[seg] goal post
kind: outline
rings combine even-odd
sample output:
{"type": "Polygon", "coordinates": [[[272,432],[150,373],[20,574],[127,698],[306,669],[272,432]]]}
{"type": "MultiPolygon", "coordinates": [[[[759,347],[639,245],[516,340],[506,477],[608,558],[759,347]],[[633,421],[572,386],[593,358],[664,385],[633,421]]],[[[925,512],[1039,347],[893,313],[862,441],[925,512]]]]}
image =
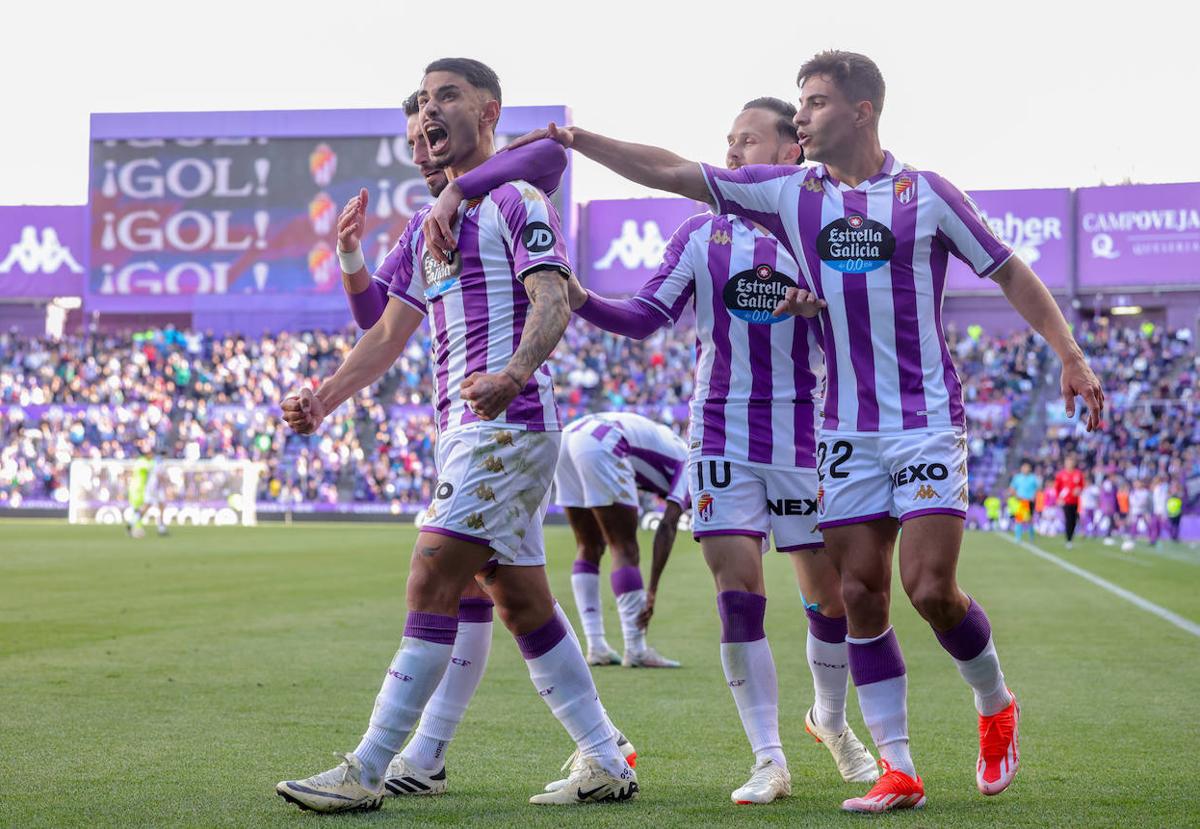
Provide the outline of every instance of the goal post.
{"type": "MultiPolygon", "coordinates": [[[[165,525],[228,526],[235,525],[252,526],[257,523],[256,496],[262,465],[253,461],[220,459],[191,461],[157,458],[150,472],[143,504],[146,522],[158,522],[160,515],[165,525]]],[[[74,459],[69,466],[69,523],[93,523],[114,525],[128,523],[134,516],[129,497],[137,460],[74,459]]]]}

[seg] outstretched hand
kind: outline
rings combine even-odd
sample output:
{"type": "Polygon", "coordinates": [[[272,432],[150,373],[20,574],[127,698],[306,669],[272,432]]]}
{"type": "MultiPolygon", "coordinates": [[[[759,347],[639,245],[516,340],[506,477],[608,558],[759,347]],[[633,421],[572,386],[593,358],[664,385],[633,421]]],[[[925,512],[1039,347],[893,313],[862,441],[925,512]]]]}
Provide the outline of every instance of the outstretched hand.
{"type": "Polygon", "coordinates": [[[545,138],[549,138],[555,141],[568,150],[572,145],[574,137],[570,129],[565,127],[558,127],[553,121],[545,128],[539,128],[516,138],[509,142],[501,151],[505,151],[515,149],[545,138]]]}
{"type": "Polygon", "coordinates": [[[350,199],[344,207],[339,217],[337,225],[338,249],[344,253],[350,253],[360,246],[362,236],[365,230],[365,219],[369,196],[367,189],[363,187],[357,196],[350,199]]]}
{"type": "Polygon", "coordinates": [[[1099,428],[1105,404],[1105,396],[1099,380],[1081,354],[1078,358],[1064,362],[1061,377],[1061,386],[1067,418],[1073,418],[1076,411],[1076,396],[1082,397],[1088,409],[1086,424],[1087,431],[1091,432],[1099,428]]]}

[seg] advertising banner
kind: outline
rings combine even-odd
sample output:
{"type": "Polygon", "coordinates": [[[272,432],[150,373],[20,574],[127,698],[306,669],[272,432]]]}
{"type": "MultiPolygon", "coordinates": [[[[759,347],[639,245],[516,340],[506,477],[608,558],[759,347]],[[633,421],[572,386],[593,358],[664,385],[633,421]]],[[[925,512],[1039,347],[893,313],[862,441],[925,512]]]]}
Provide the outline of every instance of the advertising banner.
{"type": "Polygon", "coordinates": [[[688,199],[676,198],[646,198],[648,199],[600,200],[588,203],[586,210],[586,243],[581,246],[579,269],[586,275],[586,286],[602,294],[616,295],[633,293],[653,275],[661,261],[667,243],[678,226],[689,217],[707,210],[706,206],[688,199]]]}
{"type": "Polygon", "coordinates": [[[1185,284],[1200,283],[1200,183],[1085,188],[1078,190],[1078,266],[1081,291],[1098,287],[1185,284]]]}
{"type": "MultiPolygon", "coordinates": [[[[413,214],[431,198],[407,147],[404,113],[400,109],[310,112],[194,113],[93,116],[90,186],[90,263],[86,277],[88,310],[181,312],[218,309],[281,308],[314,309],[344,306],[336,247],[336,221],[344,204],[365,186],[370,196],[363,250],[370,268],[380,263],[413,214]]],[[[562,107],[515,107],[504,112],[497,143],[566,114],[562,107]]],[[[570,192],[567,185],[554,199],[561,209],[570,192]]]]}
{"type": "Polygon", "coordinates": [[[55,206],[47,207],[22,206],[18,207],[0,207],[0,297],[47,299],[62,296],[83,296],[88,249],[86,242],[86,206],[55,206]]]}
{"type": "MultiPolygon", "coordinates": [[[[1071,193],[1068,189],[970,191],[970,195],[995,235],[1010,245],[1052,291],[1065,292],[1070,289],[1071,193]]],[[[947,275],[947,290],[981,292],[1001,294],[999,287],[989,279],[980,279],[971,269],[956,258],[951,257],[947,275]]]]}

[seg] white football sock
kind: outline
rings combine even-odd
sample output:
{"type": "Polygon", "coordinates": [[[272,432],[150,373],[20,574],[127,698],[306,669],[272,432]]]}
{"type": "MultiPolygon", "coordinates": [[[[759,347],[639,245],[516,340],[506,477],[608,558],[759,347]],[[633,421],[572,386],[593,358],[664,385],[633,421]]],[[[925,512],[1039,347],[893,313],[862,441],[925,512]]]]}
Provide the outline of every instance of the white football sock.
{"type": "Polygon", "coordinates": [[[906,700],[907,690],[907,674],[856,687],[864,720],[880,754],[893,768],[912,776],[916,773],[909,747],[906,700]]]}
{"type": "MultiPolygon", "coordinates": [[[[526,660],[531,680],[540,695],[577,745],[581,756],[595,758],[610,774],[619,775],[628,766],[616,745],[614,730],[601,705],[590,671],[576,641],[568,634],[547,650],[539,655],[531,657],[526,652],[526,660]]],[[[526,644],[518,637],[524,653],[527,649],[526,644]]]]}
{"type": "MultiPolygon", "coordinates": [[[[568,636],[575,644],[578,649],[583,653],[580,643],[577,636],[565,611],[559,603],[555,601],[555,611],[556,615],[565,628],[568,636]]],[[[620,731],[616,728],[602,703],[601,704],[601,709],[608,724],[614,739],[619,739],[622,735],[620,731]]]]}
{"type": "Polygon", "coordinates": [[[846,727],[846,705],[849,674],[848,657],[848,646],[845,640],[835,644],[823,641],[808,632],[806,648],[808,663],[813,678],[814,696],[813,718],[822,729],[840,734],[846,727]]]}
{"type": "Polygon", "coordinates": [[[484,675],[491,646],[493,622],[459,622],[450,662],[442,679],[425,707],[414,736],[403,750],[402,757],[412,765],[420,769],[435,772],[444,767],[447,746],[453,738],[484,675]]]}
{"type": "Polygon", "coordinates": [[[600,595],[600,577],[598,573],[582,572],[574,572],[571,577],[572,589],[581,623],[589,648],[597,650],[607,650],[609,646],[606,640],[600,595]]]}
{"type": "Polygon", "coordinates": [[[638,618],[645,606],[646,600],[646,591],[642,589],[623,593],[616,596],[616,600],[623,634],[625,651],[640,654],[646,649],[645,631],[638,626],[638,618]]]}
{"type": "Polygon", "coordinates": [[[374,787],[381,781],[390,762],[401,749],[405,740],[442,678],[451,657],[453,646],[406,636],[394,657],[377,696],[369,727],[354,753],[362,763],[364,770],[364,783],[374,787]]]}
{"type": "Polygon", "coordinates": [[[974,692],[976,710],[982,715],[990,716],[1000,712],[1011,703],[1012,697],[1007,688],[993,640],[989,637],[987,645],[981,653],[972,659],[966,661],[954,660],[961,675],[974,692]]]}
{"type": "Polygon", "coordinates": [[[786,769],[787,763],[782,750],[778,721],[778,694],[776,669],[768,642],[765,637],[751,642],[722,642],[721,647],[721,659],[726,679],[731,691],[745,731],[757,761],[768,758],[786,769]]]}

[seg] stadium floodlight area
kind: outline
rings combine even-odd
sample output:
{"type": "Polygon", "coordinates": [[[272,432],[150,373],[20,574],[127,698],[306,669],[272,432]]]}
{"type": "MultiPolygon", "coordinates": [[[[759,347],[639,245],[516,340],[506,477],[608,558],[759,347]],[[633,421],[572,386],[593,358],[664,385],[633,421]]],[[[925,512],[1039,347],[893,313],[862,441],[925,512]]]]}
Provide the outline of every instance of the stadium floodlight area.
{"type": "MultiPolygon", "coordinates": [[[[157,492],[153,487],[148,489],[143,506],[145,522],[157,522],[160,514],[164,525],[227,526],[252,526],[257,524],[256,494],[262,465],[253,461],[216,459],[189,461],[160,458],[157,492]]],[[[130,483],[138,462],[134,460],[99,460],[77,459],[70,464],[69,505],[69,522],[75,524],[128,524],[136,517],[129,501],[130,483]]]]}

